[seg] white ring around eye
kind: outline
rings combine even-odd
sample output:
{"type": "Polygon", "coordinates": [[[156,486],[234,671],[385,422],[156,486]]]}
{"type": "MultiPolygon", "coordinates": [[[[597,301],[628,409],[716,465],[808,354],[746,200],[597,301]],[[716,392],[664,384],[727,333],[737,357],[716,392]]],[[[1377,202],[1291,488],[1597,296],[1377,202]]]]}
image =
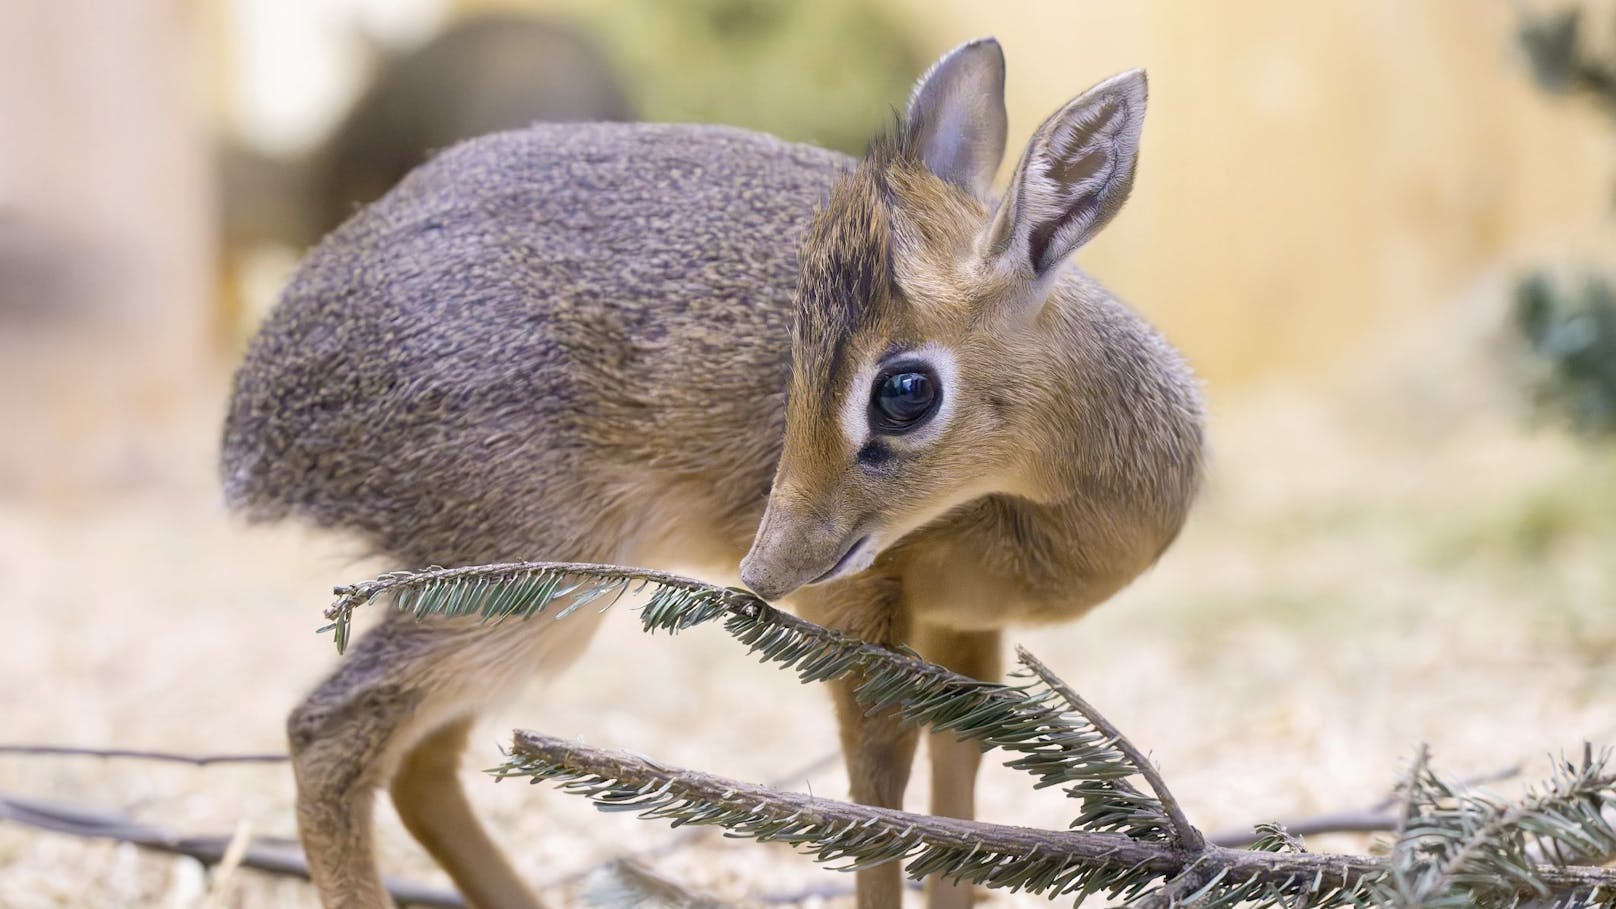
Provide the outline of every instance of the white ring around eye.
{"type": "Polygon", "coordinates": [[[886,356],[866,364],[857,371],[845,393],[839,418],[842,430],[850,451],[855,453],[868,443],[873,435],[869,423],[869,406],[875,379],[886,366],[897,361],[918,361],[930,367],[937,376],[941,401],[932,417],[921,426],[903,437],[912,444],[928,442],[940,435],[953,415],[958,396],[958,368],[953,352],[948,347],[935,343],[929,343],[912,349],[886,356]]]}

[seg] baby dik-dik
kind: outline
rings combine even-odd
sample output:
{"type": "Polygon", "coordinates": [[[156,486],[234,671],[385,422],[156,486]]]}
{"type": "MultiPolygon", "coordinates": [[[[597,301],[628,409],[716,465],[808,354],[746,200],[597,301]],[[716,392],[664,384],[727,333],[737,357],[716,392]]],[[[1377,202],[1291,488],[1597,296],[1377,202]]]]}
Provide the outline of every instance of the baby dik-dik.
{"type": "MultiPolygon", "coordinates": [[[[1196,385],[1178,355],[1131,311],[1066,261],[1120,209],[1133,180],[1147,84],[1139,71],[1109,79],[1061,108],[1034,133],[1002,199],[989,191],[1006,143],[1002,51],[989,39],[951,51],[922,78],[893,134],[876,139],[862,161],[725,127],[651,125],[547,125],[488,137],[445,151],[310,254],[239,370],[223,443],[229,498],[257,518],[293,515],[358,532],[404,566],[538,558],[670,566],[707,564],[818,620],[876,642],[911,645],[931,659],[978,678],[996,677],[1003,626],[1074,618],[1120,589],[1161,555],[1182,524],[1201,472],[1201,411],[1196,385]]],[[[302,837],[322,899],[334,908],[385,906],[372,841],[372,793],[386,786],[406,826],[481,909],[537,905],[473,818],[455,773],[474,715],[524,679],[562,667],[581,650],[597,621],[587,609],[566,619],[497,628],[390,616],[367,634],[289,720],[302,837]]],[[[835,695],[852,795],[867,804],[900,805],[918,734],[887,716],[864,716],[845,685],[835,695]]],[[[943,735],[931,741],[934,812],[968,817],[979,753],[943,735]]],[[[860,872],[859,905],[895,908],[901,896],[898,867],[860,872]]],[[[968,890],[936,887],[932,906],[968,906],[968,890]]]]}

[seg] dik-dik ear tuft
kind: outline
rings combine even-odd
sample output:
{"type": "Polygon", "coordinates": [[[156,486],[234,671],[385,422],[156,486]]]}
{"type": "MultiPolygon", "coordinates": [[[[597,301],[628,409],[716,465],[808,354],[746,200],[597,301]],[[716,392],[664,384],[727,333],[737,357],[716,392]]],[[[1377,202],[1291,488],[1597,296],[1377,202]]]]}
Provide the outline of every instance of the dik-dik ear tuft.
{"type": "Polygon", "coordinates": [[[1110,221],[1129,196],[1134,178],[1147,95],[1146,73],[1138,68],[1110,78],[1071,101],[1044,122],[1034,134],[987,234],[987,252],[1017,271],[1029,269],[1036,280],[1051,272],[1110,221]]]}
{"type": "Polygon", "coordinates": [[[905,119],[922,161],[933,174],[984,201],[988,200],[993,178],[1004,155],[1007,127],[1004,93],[1005,62],[1002,48],[992,37],[967,42],[946,54],[921,77],[910,97],[905,119]]]}

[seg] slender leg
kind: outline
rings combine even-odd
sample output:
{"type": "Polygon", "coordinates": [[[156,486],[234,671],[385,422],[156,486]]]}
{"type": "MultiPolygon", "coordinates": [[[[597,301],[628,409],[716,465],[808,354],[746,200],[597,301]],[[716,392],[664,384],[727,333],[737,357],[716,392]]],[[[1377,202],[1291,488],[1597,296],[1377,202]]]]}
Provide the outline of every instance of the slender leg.
{"type": "Polygon", "coordinates": [[[385,624],[363,636],[335,673],[294,710],[287,724],[297,788],[297,813],[300,833],[312,879],[327,909],[389,909],[393,904],[383,888],[374,853],[373,828],[374,792],[387,781],[393,741],[422,700],[422,693],[386,678],[391,625],[385,624]]]}
{"type": "Polygon", "coordinates": [[[374,791],[369,785],[338,793],[337,787],[321,788],[305,784],[308,774],[303,763],[296,771],[298,781],[297,818],[311,877],[324,905],[330,909],[391,909],[393,904],[383,888],[374,859],[371,831],[374,791]]]}
{"type": "MultiPolygon", "coordinates": [[[[832,684],[840,737],[852,798],[858,803],[900,809],[918,741],[918,728],[900,721],[891,711],[869,716],[853,695],[861,679],[852,676],[832,684]]],[[[908,622],[895,584],[886,580],[844,582],[824,588],[808,588],[797,595],[798,607],[812,620],[871,642],[891,645],[906,640],[908,622]]],[[[857,909],[900,909],[904,884],[900,864],[890,863],[857,871],[857,909]]]]}
{"type": "MultiPolygon", "coordinates": [[[[974,742],[961,741],[951,733],[931,733],[928,738],[932,775],[930,811],[935,815],[967,819],[974,818],[975,781],[983,753],[974,742]]],[[[1001,636],[1000,631],[958,632],[920,624],[915,631],[915,649],[927,660],[976,679],[995,682],[1001,675],[1001,636]]],[[[927,909],[969,909],[974,899],[973,887],[932,878],[927,885],[927,909]]]]}
{"type": "Polygon", "coordinates": [[[477,909],[533,909],[539,905],[524,889],[472,816],[453,770],[471,720],[489,703],[542,668],[559,668],[579,652],[598,621],[598,614],[580,611],[563,622],[535,620],[529,629],[479,627],[473,622],[427,621],[391,616],[361,638],[332,675],[295,710],[287,723],[297,787],[299,828],[313,879],[327,909],[383,909],[392,905],[383,889],[374,851],[372,813],[375,789],[389,786],[405,824],[444,867],[477,909]]]}
{"type": "MultiPolygon", "coordinates": [[[[856,681],[843,680],[833,684],[842,747],[853,800],[859,803],[890,808],[901,808],[918,740],[918,729],[911,724],[902,723],[890,712],[868,717],[852,696],[856,681]]],[[[859,870],[856,875],[857,909],[897,909],[901,906],[903,887],[901,867],[897,862],[859,870]]]]}
{"type": "Polygon", "coordinates": [[[391,798],[406,828],[446,871],[470,904],[481,909],[529,909],[538,905],[471,811],[458,772],[461,755],[474,721],[468,718],[453,721],[427,736],[406,755],[390,785],[391,798]]]}

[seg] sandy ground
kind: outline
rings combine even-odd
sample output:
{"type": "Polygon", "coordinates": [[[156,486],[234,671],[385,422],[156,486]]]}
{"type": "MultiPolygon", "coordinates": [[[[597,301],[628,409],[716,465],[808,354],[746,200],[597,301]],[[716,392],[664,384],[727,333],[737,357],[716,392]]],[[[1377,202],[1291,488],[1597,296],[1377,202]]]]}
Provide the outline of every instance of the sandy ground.
{"type": "MultiPolygon", "coordinates": [[[[1462,777],[1522,761],[1534,772],[1584,740],[1616,744],[1616,460],[1548,431],[1527,431],[1489,370],[1404,345],[1342,379],[1304,388],[1261,388],[1230,399],[1214,413],[1214,477],[1187,533],[1156,570],[1077,626],[1013,632],[1155,756],[1194,819],[1205,829],[1369,804],[1384,794],[1418,742],[1430,742],[1438,765],[1462,777]]],[[[201,751],[280,750],[285,712],[337,660],[329,639],[314,635],[332,584],[364,578],[380,566],[354,559],[352,545],[291,528],[244,529],[222,511],[211,483],[212,408],[201,407],[183,460],[119,498],[72,511],[0,502],[0,740],[201,751]]],[[[526,726],[749,780],[773,780],[834,747],[825,695],[751,660],[717,628],[674,639],[645,637],[620,606],[582,663],[557,682],[529,691],[482,726],[467,774],[473,797],[525,876],[559,906],[578,902],[577,887],[545,885],[622,853],[669,842],[666,824],[601,813],[546,786],[494,785],[478,776],[513,726],[526,726]]],[[[0,907],[315,906],[309,886],[244,870],[216,881],[195,862],[0,824],[0,907]]],[[[290,775],[283,766],[195,768],[92,759],[0,757],[0,791],[113,808],[184,831],[294,836],[290,775]]],[[[707,836],[651,864],[689,887],[733,901],[851,883],[786,849],[707,836]]],[[[1005,822],[1064,827],[1073,811],[1055,792],[1038,792],[990,758],[981,786],[981,816],[1005,822]]],[[[444,880],[383,807],[381,841],[388,870],[427,883],[444,880]]],[[[797,781],[824,796],[846,794],[837,765],[797,781]]],[[[992,895],[989,905],[1037,905],[1037,898],[992,895]]],[[[1343,836],[1314,846],[1364,849],[1367,841],[1343,836]]]]}

